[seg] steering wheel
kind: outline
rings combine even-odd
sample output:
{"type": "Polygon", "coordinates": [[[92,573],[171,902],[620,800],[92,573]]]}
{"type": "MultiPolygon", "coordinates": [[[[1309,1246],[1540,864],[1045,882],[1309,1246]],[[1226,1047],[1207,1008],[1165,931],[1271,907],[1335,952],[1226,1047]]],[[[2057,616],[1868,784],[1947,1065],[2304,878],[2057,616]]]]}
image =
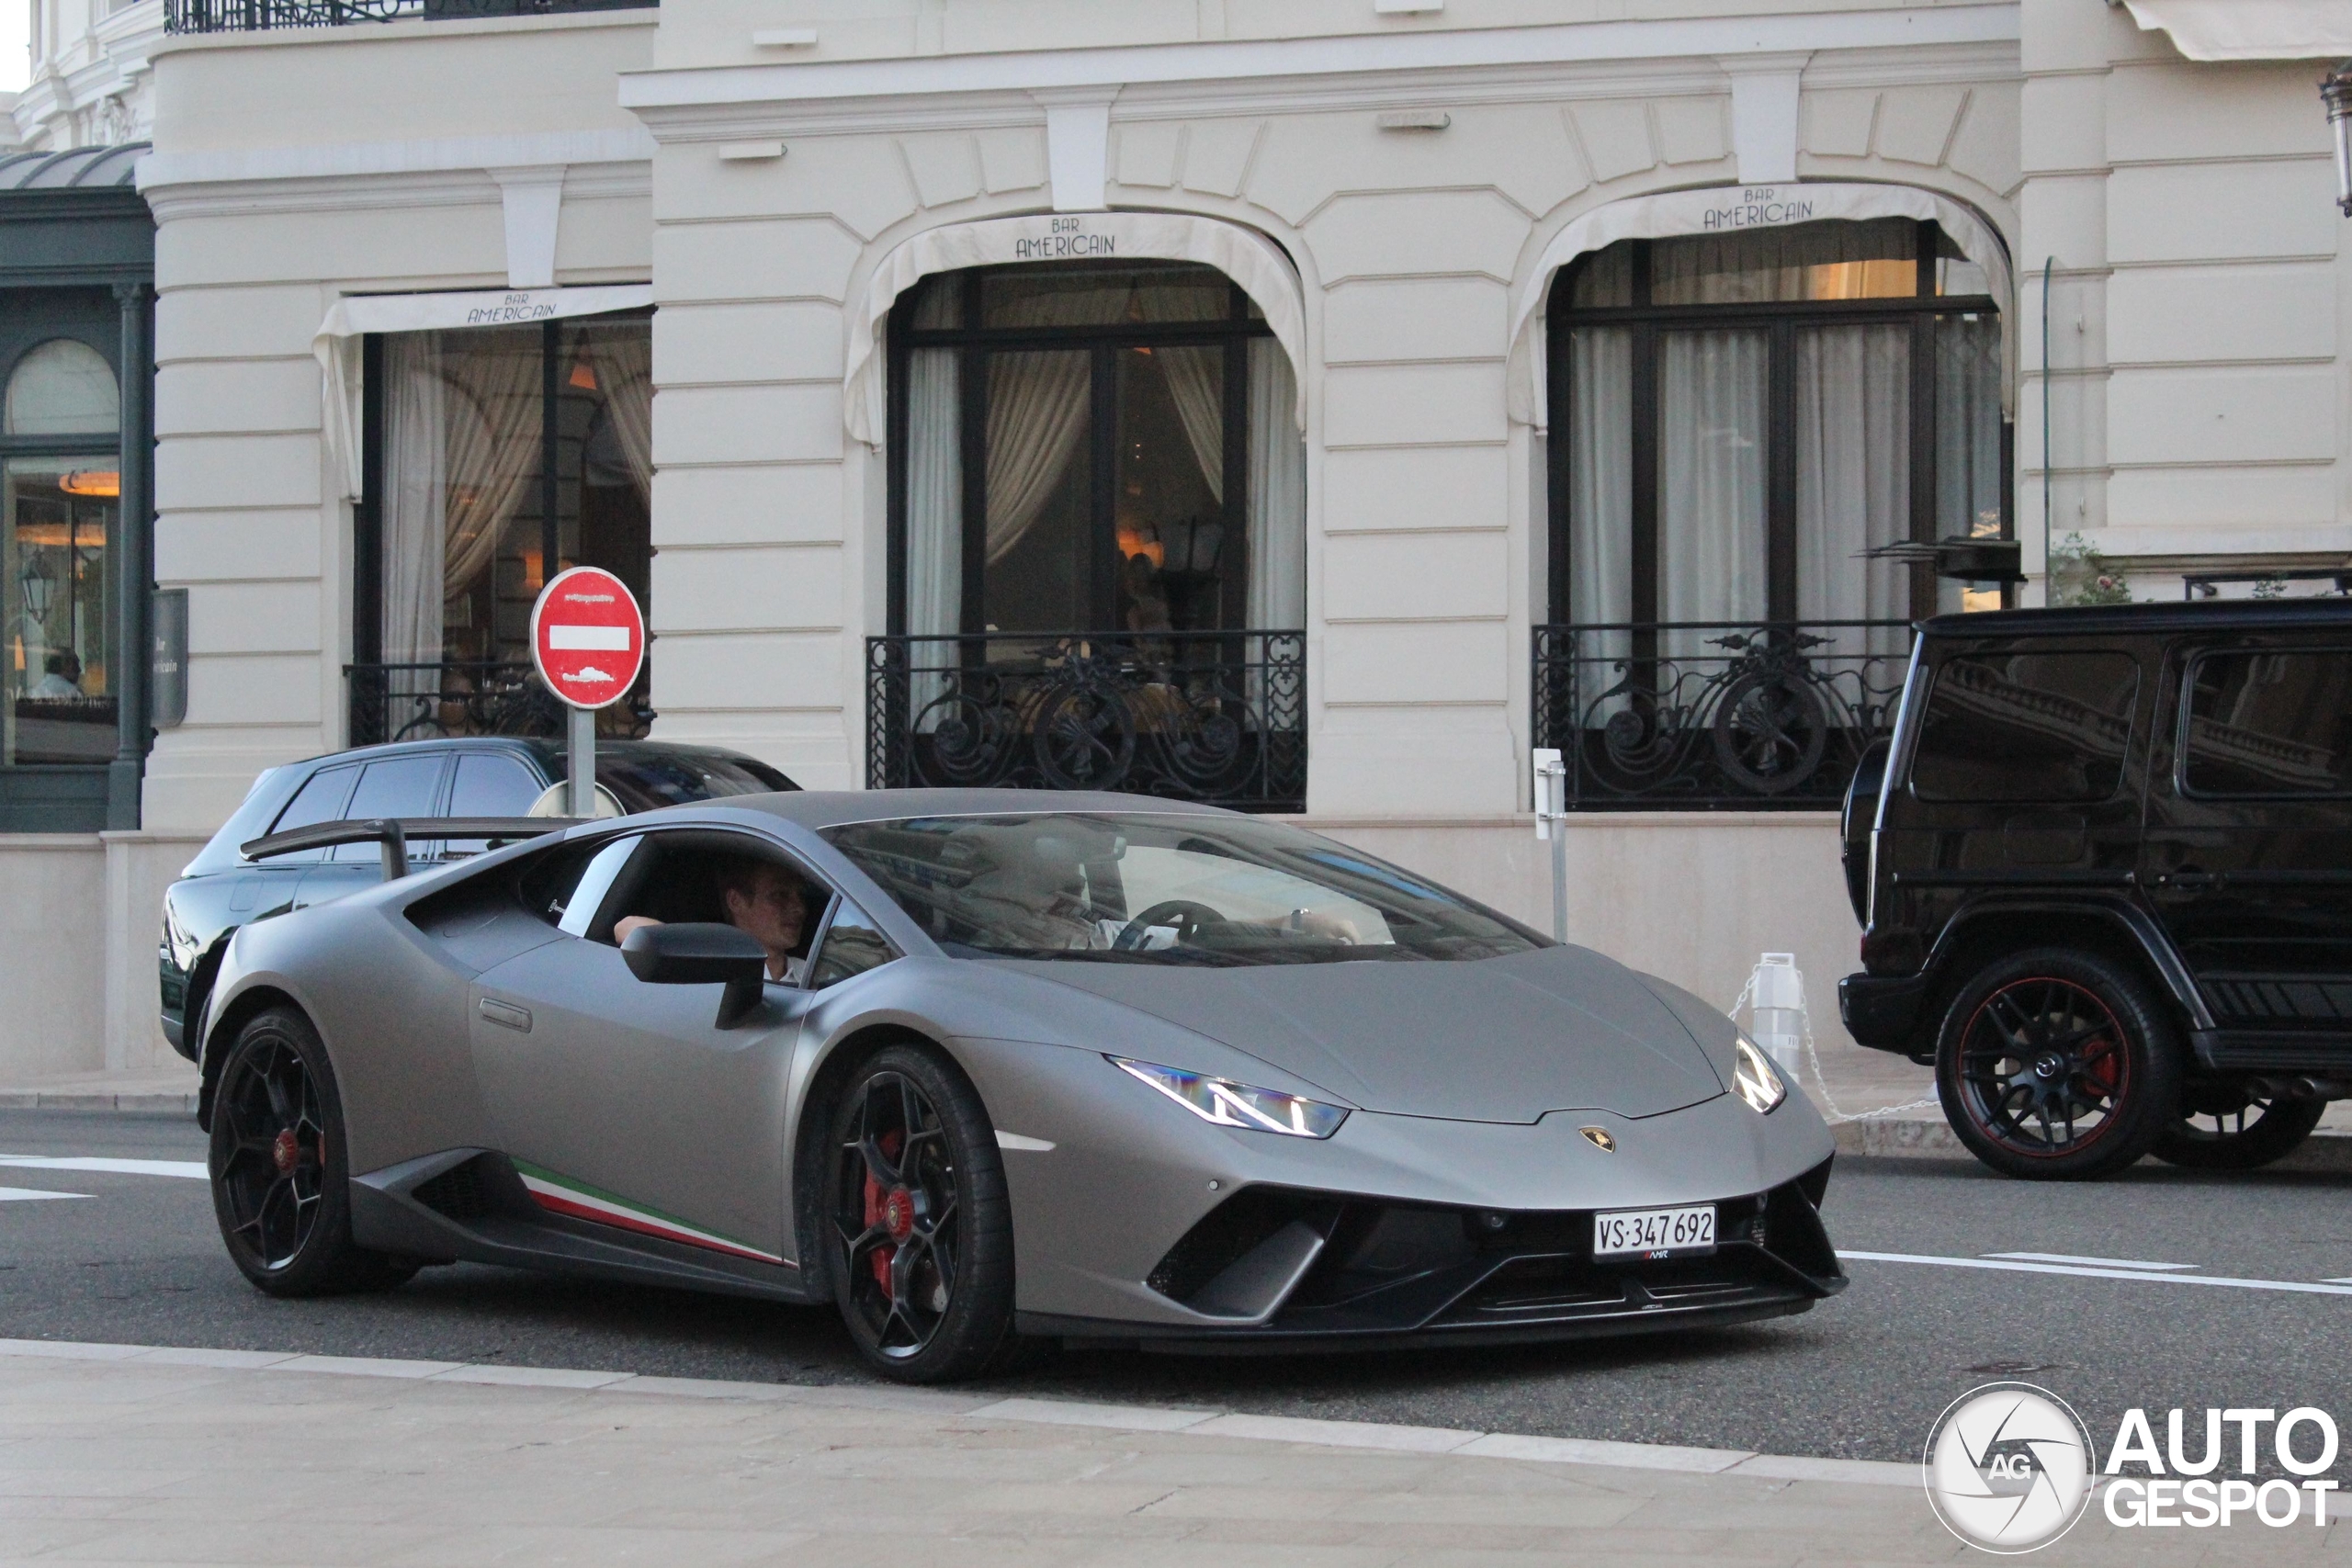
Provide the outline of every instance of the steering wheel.
{"type": "Polygon", "coordinates": [[[1226,917],[1213,908],[1190,900],[1170,899],[1150,907],[1129,921],[1114,941],[1114,948],[1120,951],[1139,950],[1149,929],[1175,924],[1179,944],[1190,941],[1207,924],[1227,924],[1226,917]]]}

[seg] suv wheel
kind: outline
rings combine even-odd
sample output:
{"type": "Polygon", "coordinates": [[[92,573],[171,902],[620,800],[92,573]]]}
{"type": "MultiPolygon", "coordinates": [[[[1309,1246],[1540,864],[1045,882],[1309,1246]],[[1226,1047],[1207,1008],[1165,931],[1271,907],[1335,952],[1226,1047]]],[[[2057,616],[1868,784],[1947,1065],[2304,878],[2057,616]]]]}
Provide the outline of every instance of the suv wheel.
{"type": "Polygon", "coordinates": [[[2180,1117],[2181,1054],[2175,1027],[2162,1005],[2135,974],[2107,958],[2075,950],[2031,950],[2001,959],[1976,975],[1955,996],[1939,1033],[1936,1061],[1939,1095],[1954,1133],[1984,1164],[2007,1176],[2046,1179],[2094,1178],[2109,1174],[2134,1163],[2180,1117]]]}
{"type": "Polygon", "coordinates": [[[2187,1090],[2182,1116],[2161,1133],[2151,1150],[2158,1158],[2185,1168],[2201,1170],[2251,1170],[2272,1163],[2291,1152],[2309,1137],[2325,1111],[2324,1100],[2257,1097],[2242,1084],[2195,1084],[2187,1090]]]}

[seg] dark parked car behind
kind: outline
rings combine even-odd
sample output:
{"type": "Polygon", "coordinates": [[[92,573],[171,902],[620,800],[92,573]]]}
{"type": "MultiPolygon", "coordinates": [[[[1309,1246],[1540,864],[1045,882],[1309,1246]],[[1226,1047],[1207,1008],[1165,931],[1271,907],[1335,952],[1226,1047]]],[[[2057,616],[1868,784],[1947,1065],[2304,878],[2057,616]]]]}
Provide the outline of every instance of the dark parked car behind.
{"type": "Polygon", "coordinates": [[[2332,599],[1994,613],[1939,618],[1923,624],[1890,752],[1861,771],[1847,803],[1845,851],[1865,971],[1842,982],[1840,1010],[1856,1041],[1935,1064],[1939,1097],[1954,1132],[1986,1165],[2013,1176],[2084,1178],[2116,1171],[2147,1153],[2188,1168],[2250,1168],[2281,1157],[2311,1134],[2329,1100],[2352,1098],[2352,601],[2332,599]]]}
{"type": "MultiPolygon", "coordinates": [[[[229,936],[243,923],[337,898],[380,880],[382,862],[377,846],[367,842],[248,861],[238,847],[266,834],[341,819],[523,817],[568,771],[565,750],[559,740],[491,737],[411,741],[347,750],[268,770],[165,895],[160,954],[162,1029],[174,1047],[193,1057],[185,1022],[199,1014],[229,936]]],[[[723,796],[797,789],[792,780],[759,761],[724,749],[641,741],[605,741],[597,745],[597,784],[627,814],[723,796]]],[[[477,852],[486,846],[480,840],[413,840],[407,848],[413,861],[430,862],[477,852]]]]}

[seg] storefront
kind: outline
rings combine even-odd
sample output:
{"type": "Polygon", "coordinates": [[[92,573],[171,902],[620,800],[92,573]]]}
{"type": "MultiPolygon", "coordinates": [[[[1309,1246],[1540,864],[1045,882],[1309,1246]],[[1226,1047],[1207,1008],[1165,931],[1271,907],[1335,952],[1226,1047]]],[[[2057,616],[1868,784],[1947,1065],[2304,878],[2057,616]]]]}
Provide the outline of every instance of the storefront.
{"type": "MultiPolygon", "coordinates": [[[[929,782],[1111,787],[1292,814],[1532,916],[1549,905],[1526,816],[1530,749],[1558,746],[1576,777],[1573,933],[1726,1000],[1759,949],[1795,950],[1823,994],[1851,948],[1829,814],[1858,751],[1886,727],[1914,616],[2040,598],[2051,541],[2131,495],[2156,538],[2181,495],[2227,493],[2286,518],[2307,458],[2140,483],[2089,422],[2109,392],[2087,346],[2131,312],[2068,310],[2106,260],[2022,228],[2018,198],[2080,118],[2019,105],[2032,62],[2013,6],[1521,25],[1485,6],[1333,23],[1329,37],[1267,38],[1256,0],[1229,0],[1174,25],[1119,7],[1054,24],[1019,5],[747,31],[710,7],[603,8],[217,33],[187,22],[153,57],[163,143],[139,175],[161,233],[158,582],[190,595],[189,709],[147,768],[146,840],[206,833],[269,762],[382,737],[545,725],[552,716],[519,668],[522,617],[548,570],[593,560],[641,588],[655,636],[647,682],[614,726],[749,750],[814,788],[929,782]]],[[[2131,57],[2182,95],[2180,62],[2122,13],[2095,8],[2049,58],[2131,57]]],[[[2299,214],[2291,264],[2335,278],[2335,232],[2299,214]]],[[[2200,214],[2174,234],[2182,259],[2225,245],[2200,214]]],[[[2283,128],[2284,76],[2255,96],[2283,128]]],[[[2230,315],[2173,295],[2172,321],[2230,315]]]]}

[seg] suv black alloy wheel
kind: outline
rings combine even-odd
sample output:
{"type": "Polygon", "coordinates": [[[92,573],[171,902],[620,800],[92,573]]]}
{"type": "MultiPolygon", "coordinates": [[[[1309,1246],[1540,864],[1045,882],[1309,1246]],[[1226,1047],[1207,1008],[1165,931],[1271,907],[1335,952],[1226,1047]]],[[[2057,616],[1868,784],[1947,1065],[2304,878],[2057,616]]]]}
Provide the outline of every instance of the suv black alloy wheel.
{"type": "Polygon", "coordinates": [[[1939,1095],[1956,1135],[1984,1163],[2007,1175],[2041,1179],[2077,1179],[2109,1175],[2138,1160],[2179,1114],[2182,1053],[2170,1018],[2138,976],[2102,955],[2049,947],[2016,953],[1991,964],[1962,987],[1946,1013],[1936,1056],[1939,1095]]]}
{"type": "Polygon", "coordinates": [[[2157,1137],[2152,1151],[2158,1158],[2184,1168],[2200,1170],[2251,1170],[2273,1163],[2300,1146],[2317,1126],[2327,1106],[2322,1100],[2258,1097],[2243,1085],[2193,1083],[2185,1093],[2182,1116],[2157,1137]]]}

